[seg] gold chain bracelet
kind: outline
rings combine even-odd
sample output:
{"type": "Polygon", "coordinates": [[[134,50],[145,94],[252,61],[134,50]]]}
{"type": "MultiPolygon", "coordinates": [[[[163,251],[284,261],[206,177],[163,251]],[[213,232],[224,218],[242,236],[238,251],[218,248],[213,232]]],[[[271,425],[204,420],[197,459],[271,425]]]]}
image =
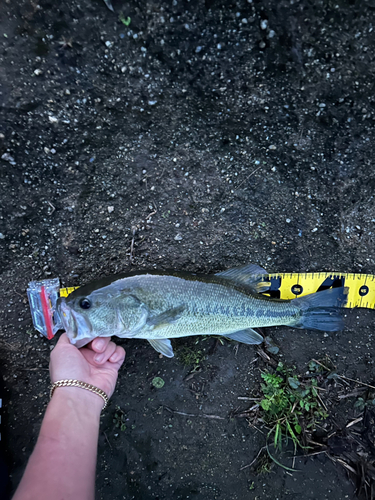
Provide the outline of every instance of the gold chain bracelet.
{"type": "Polygon", "coordinates": [[[107,407],[109,400],[107,394],[101,389],[88,383],[77,380],[69,379],[61,380],[55,382],[52,386],[50,392],[50,398],[52,398],[54,392],[57,387],[79,387],[90,391],[96,394],[101,397],[104,401],[104,405],[102,409],[103,411],[107,407]]]}

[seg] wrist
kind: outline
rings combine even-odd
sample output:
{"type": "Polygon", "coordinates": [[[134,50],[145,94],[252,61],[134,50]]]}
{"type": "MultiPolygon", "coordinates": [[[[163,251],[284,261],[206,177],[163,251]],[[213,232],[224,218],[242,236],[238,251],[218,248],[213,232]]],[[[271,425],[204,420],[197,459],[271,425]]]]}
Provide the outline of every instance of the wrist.
{"type": "Polygon", "coordinates": [[[102,397],[95,393],[80,387],[66,386],[64,387],[56,387],[53,394],[51,401],[56,401],[59,405],[63,404],[70,408],[74,409],[78,414],[86,415],[99,416],[104,405],[104,401],[102,397]]]}

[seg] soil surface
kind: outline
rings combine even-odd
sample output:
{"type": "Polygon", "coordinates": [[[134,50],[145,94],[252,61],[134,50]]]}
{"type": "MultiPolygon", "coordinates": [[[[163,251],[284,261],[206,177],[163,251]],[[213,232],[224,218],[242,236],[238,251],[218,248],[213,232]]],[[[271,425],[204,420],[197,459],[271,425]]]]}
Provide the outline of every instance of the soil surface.
{"type": "MultiPolygon", "coordinates": [[[[114,14],[102,0],[61,1],[5,0],[0,4],[0,297],[1,324],[0,359],[6,390],[6,417],[1,429],[14,489],[34,446],[49,395],[48,356],[56,340],[49,342],[33,329],[25,291],[30,280],[59,276],[63,285],[78,285],[103,276],[131,270],[168,269],[210,273],[253,262],[271,271],[332,271],[375,273],[375,214],[373,152],[375,140],[375,3],[371,0],[240,0],[235,2],[219,0],[134,1],[113,0],[114,14]]],[[[161,358],[145,340],[118,340],[128,351],[115,394],[102,418],[98,455],[97,488],[99,499],[150,499],[238,500],[247,498],[281,500],[296,498],[338,500],[357,497],[355,477],[334,456],[355,468],[355,458],[346,456],[349,423],[365,414],[355,403],[358,385],[338,379],[324,382],[329,415],[325,428],[343,440],[328,452],[296,459],[293,473],[275,465],[242,468],[252,463],[265,443],[267,428],[242,415],[253,403],[238,397],[259,397],[260,371],[269,368],[254,346],[193,338],[174,341],[175,359],[161,358]],[[151,381],[157,376],[165,381],[164,387],[156,390],[151,381]],[[200,357],[186,366],[186,349],[200,357]]],[[[329,357],[338,373],[374,386],[374,311],[360,310],[348,311],[345,331],[330,334],[282,327],[263,330],[281,348],[275,359],[294,366],[303,375],[310,360],[329,357]]],[[[365,436],[364,419],[358,423],[356,440],[365,436]]],[[[371,452],[361,449],[362,462],[368,463],[371,452]]],[[[292,468],[290,452],[279,459],[292,468]]]]}

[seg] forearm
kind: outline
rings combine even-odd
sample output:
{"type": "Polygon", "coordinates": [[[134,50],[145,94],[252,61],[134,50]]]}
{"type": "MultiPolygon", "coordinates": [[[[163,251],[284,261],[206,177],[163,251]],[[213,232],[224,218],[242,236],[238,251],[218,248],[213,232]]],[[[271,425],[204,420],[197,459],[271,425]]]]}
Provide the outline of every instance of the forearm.
{"type": "Polygon", "coordinates": [[[48,500],[52,499],[87,500],[94,500],[95,475],[100,413],[103,403],[100,397],[80,388],[70,387],[61,387],[56,390],[46,412],[35,449],[31,456],[24,475],[13,500],[48,500]]]}

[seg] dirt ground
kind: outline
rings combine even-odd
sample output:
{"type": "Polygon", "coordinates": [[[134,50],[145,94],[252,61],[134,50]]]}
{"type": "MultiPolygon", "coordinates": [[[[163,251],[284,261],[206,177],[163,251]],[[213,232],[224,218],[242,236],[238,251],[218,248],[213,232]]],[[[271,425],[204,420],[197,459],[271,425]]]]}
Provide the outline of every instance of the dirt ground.
{"type": "MultiPolygon", "coordinates": [[[[173,269],[209,273],[252,262],[272,271],[332,271],[375,273],[375,171],[373,165],[375,106],[375,4],[373,0],[238,0],[113,1],[114,13],[100,0],[3,0],[0,4],[0,252],[1,369],[7,390],[5,419],[2,429],[14,489],[33,448],[48,398],[48,361],[52,344],[33,330],[25,291],[30,280],[58,276],[64,285],[78,285],[102,276],[135,269],[173,269]]],[[[259,394],[260,371],[267,367],[254,347],[193,338],[175,341],[176,358],[161,358],[145,340],[119,340],[128,353],[114,396],[102,419],[98,458],[97,483],[98,499],[288,500],[293,498],[338,500],[356,498],[355,475],[323,453],[295,460],[296,473],[274,465],[267,471],[249,467],[265,443],[265,430],[239,415],[252,405],[241,397],[259,394]],[[195,374],[179,355],[184,347],[204,353],[195,374]],[[155,375],[166,381],[162,390],[151,385],[155,375]],[[116,411],[127,427],[123,430],[116,426],[116,411]]],[[[339,374],[374,385],[374,311],[349,310],[345,331],[327,334],[281,327],[264,329],[281,349],[275,359],[294,365],[305,374],[309,360],[329,356],[339,374]]],[[[330,454],[342,459],[350,422],[364,413],[354,406],[357,397],[339,398],[358,389],[358,385],[327,381],[328,428],[341,436],[343,443],[330,454]]],[[[282,462],[291,467],[290,454],[286,453],[282,462]]],[[[357,437],[366,432],[359,422],[357,437]]]]}

